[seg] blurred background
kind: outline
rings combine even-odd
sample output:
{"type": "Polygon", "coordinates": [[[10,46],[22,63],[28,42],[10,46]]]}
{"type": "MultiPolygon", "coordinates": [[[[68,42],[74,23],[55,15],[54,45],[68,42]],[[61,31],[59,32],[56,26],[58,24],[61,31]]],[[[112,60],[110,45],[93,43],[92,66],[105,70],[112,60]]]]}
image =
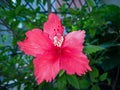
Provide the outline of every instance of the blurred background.
{"type": "Polygon", "coordinates": [[[0,90],[120,90],[120,0],[0,0],[0,90]],[[20,52],[17,42],[24,40],[26,32],[34,28],[39,28],[43,29],[43,25],[46,20],[48,15],[51,12],[58,14],[61,18],[62,23],[65,27],[66,34],[67,33],[78,30],[86,30],[86,34],[84,52],[90,60],[90,66],[92,67],[92,71],[87,73],[87,74],[80,77],[76,75],[66,75],[66,73],[62,71],[59,73],[55,80],[50,83],[43,82],[41,85],[37,85],[34,77],[33,72],[34,71],[32,61],[33,61],[33,57],[25,55],[21,50],[20,52]]]}

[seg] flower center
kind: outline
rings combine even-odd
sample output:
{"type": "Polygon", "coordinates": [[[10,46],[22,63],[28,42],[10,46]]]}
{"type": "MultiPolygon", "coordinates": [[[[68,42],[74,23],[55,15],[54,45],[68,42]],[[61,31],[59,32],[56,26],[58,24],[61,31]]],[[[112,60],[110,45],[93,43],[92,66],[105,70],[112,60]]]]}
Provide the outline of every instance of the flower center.
{"type": "Polygon", "coordinates": [[[63,36],[54,36],[53,41],[54,39],[54,45],[58,47],[61,47],[62,43],[64,39],[63,36]]]}

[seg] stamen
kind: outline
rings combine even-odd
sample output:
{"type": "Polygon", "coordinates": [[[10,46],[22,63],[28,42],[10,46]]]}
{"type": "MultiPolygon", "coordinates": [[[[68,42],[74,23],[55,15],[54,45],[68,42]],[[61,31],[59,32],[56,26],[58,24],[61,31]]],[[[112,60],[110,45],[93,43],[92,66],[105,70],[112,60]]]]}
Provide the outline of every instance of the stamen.
{"type": "Polygon", "coordinates": [[[59,36],[54,36],[53,40],[54,38],[54,45],[58,47],[61,47],[62,43],[64,39],[63,36],[57,37],[59,36]]]}

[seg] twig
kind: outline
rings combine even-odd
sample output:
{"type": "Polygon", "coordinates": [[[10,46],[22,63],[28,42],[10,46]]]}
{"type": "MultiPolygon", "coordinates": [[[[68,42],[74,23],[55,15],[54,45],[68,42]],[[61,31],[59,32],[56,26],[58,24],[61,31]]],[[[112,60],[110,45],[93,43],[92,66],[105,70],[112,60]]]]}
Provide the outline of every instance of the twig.
{"type": "Polygon", "coordinates": [[[119,74],[120,68],[118,67],[115,79],[112,85],[112,90],[116,90],[116,86],[118,78],[119,78],[119,74]]]}

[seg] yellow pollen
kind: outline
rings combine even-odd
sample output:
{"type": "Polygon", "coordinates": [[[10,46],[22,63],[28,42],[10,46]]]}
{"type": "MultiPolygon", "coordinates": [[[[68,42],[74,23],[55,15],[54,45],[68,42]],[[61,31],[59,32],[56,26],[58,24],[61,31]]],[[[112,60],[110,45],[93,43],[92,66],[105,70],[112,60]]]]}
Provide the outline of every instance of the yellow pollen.
{"type": "Polygon", "coordinates": [[[61,47],[62,43],[64,39],[62,35],[61,37],[54,36],[53,40],[54,38],[54,45],[60,47],[61,47]]]}

